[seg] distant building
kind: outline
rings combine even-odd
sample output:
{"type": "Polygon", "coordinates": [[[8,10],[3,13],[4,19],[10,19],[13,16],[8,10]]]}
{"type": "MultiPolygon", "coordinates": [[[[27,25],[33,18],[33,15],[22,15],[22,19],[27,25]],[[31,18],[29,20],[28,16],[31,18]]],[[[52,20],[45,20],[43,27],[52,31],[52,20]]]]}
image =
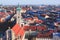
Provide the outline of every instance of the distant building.
{"type": "Polygon", "coordinates": [[[2,40],[14,40],[15,39],[15,35],[13,31],[9,28],[5,33],[5,34],[2,38],[2,40]]]}

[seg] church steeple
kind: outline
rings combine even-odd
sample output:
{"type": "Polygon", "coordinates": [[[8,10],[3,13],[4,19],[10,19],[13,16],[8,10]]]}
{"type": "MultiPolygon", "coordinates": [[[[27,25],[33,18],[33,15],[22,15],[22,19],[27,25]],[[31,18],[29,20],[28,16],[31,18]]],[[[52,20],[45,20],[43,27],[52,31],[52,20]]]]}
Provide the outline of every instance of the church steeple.
{"type": "Polygon", "coordinates": [[[18,11],[22,10],[21,9],[19,4],[18,3],[17,10],[18,11]]]}
{"type": "Polygon", "coordinates": [[[21,9],[21,8],[19,4],[18,5],[18,6],[16,10],[17,10],[17,22],[20,26],[21,28],[21,11],[20,13],[21,9]]]}

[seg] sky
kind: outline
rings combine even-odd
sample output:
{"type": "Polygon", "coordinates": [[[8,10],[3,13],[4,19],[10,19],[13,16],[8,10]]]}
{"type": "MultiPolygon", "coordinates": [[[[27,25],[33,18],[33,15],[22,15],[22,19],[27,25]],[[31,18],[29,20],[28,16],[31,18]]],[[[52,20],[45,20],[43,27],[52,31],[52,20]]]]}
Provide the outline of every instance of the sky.
{"type": "Polygon", "coordinates": [[[39,5],[37,4],[41,5],[39,4],[51,5],[60,5],[60,0],[0,0],[0,4],[7,5],[17,5],[19,3],[21,5],[25,5],[23,4],[28,5],[26,4],[35,5],[39,5]]]}

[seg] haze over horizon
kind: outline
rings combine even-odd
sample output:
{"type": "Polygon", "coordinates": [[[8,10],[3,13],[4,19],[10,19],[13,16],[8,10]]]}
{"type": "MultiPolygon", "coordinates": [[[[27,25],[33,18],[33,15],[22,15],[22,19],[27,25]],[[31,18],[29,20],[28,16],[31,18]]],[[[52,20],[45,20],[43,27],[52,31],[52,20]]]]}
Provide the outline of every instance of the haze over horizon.
{"type": "Polygon", "coordinates": [[[0,4],[7,5],[17,5],[19,3],[21,5],[28,5],[26,4],[34,5],[38,5],[42,4],[49,5],[60,5],[60,0],[0,0],[0,4]]]}

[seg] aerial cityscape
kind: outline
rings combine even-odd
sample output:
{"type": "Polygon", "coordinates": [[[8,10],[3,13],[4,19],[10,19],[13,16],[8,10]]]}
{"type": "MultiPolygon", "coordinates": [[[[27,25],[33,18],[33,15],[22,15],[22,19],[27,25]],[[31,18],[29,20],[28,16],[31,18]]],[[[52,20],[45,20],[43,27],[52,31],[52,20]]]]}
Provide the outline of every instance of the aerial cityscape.
{"type": "Polygon", "coordinates": [[[48,0],[50,1],[46,0],[0,0],[0,40],[60,40],[60,1],[58,0],[48,0]]]}
{"type": "Polygon", "coordinates": [[[48,40],[59,40],[60,36],[60,5],[56,6],[57,5],[40,5],[42,6],[36,5],[19,5],[19,3],[16,7],[16,5],[12,5],[4,6],[0,5],[0,40],[45,40],[43,39],[48,40]]]}

